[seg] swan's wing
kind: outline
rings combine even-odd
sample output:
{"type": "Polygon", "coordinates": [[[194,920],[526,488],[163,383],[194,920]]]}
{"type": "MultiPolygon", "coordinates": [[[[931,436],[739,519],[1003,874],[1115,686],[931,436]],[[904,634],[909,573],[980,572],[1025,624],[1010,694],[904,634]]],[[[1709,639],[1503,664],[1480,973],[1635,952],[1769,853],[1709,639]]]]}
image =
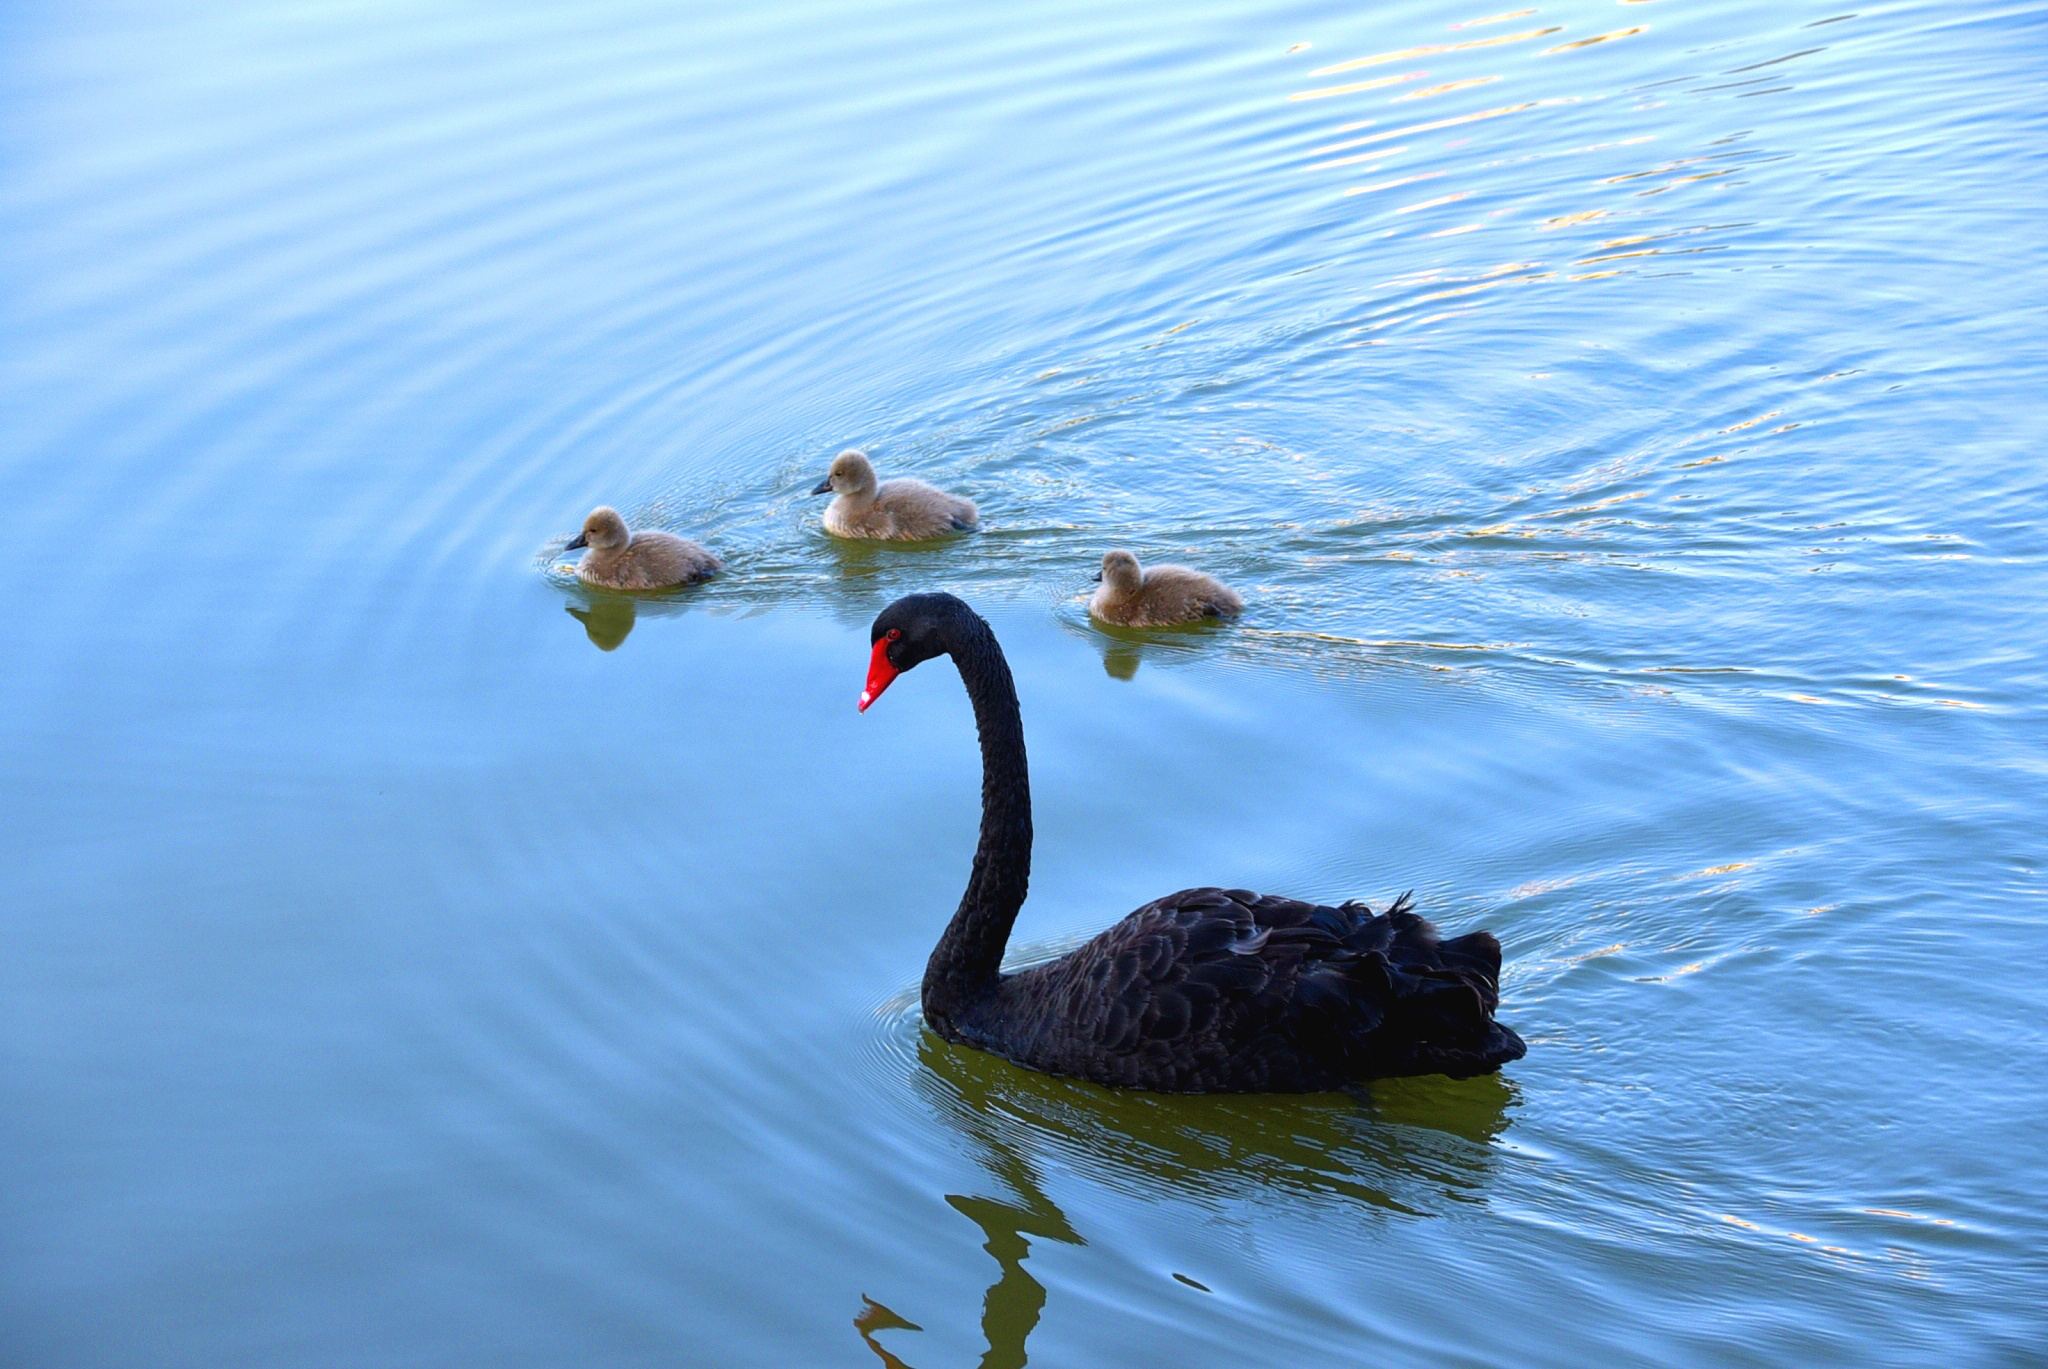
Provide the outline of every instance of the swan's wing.
{"type": "Polygon", "coordinates": [[[1301,1045],[1294,1002],[1305,968],[1343,950],[1342,938],[1356,920],[1349,912],[1237,890],[1207,888],[1182,891],[1142,907],[1068,956],[1020,976],[1016,1001],[1034,1008],[1023,1059],[1042,1068],[1155,1088],[1199,1090],[1223,1085],[1288,1090],[1316,1087],[1328,1069],[1301,1045]]]}
{"type": "Polygon", "coordinates": [[[1333,1087],[1347,1080],[1407,1071],[1417,1043],[1491,1040],[1490,1012],[1497,1001],[1498,945],[1484,932],[1442,943],[1430,923],[1409,911],[1405,895],[1383,916],[1358,903],[1330,907],[1240,890],[1204,888],[1182,891],[1145,906],[1066,957],[1026,974],[1042,983],[1018,987],[1041,1010],[1028,1062],[1062,1072],[1159,1088],[1253,1087],[1278,1091],[1333,1087]]]}

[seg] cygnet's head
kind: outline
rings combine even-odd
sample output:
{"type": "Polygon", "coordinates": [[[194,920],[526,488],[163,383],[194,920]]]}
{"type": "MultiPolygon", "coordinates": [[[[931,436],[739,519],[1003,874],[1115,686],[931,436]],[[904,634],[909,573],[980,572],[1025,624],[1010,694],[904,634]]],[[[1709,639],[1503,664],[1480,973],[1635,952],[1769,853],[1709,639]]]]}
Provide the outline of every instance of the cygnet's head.
{"type": "Polygon", "coordinates": [[[1142,572],[1137,558],[1129,551],[1115,550],[1104,555],[1100,580],[1114,592],[1121,595],[1136,594],[1142,586],[1142,572]]]}
{"type": "Polygon", "coordinates": [[[832,463],[827,476],[812,490],[813,494],[835,493],[860,495],[873,492],[877,486],[875,471],[865,453],[858,449],[848,449],[841,452],[832,463]]]}
{"type": "Polygon", "coordinates": [[[624,519],[616,510],[608,506],[599,506],[586,517],[581,535],[567,544],[566,550],[587,547],[603,551],[617,550],[630,542],[630,532],[624,519]]]}

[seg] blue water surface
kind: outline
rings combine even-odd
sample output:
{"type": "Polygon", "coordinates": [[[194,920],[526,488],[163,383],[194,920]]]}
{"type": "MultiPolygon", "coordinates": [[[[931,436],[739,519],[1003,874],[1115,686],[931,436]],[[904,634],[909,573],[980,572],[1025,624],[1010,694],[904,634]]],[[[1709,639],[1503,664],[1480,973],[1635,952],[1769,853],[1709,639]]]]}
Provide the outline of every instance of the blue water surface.
{"type": "Polygon", "coordinates": [[[13,1366],[1106,1365],[2039,1364],[2047,1334],[2047,632],[2048,9],[2038,4],[1580,0],[1498,12],[1418,0],[1379,5],[481,4],[20,4],[0,15],[0,505],[15,536],[0,713],[0,1359],[13,1366]],[[1376,905],[1408,888],[1446,930],[1492,929],[1507,948],[1501,1014],[1531,1050],[1494,1078],[1388,1081],[1361,1099],[1129,1096],[1027,1073],[921,1031],[917,977],[967,875],[979,797],[971,713],[942,665],[856,715],[872,615],[898,594],[937,587],[986,612],[1016,668],[1034,769],[1038,854],[1015,953],[1043,956],[1174,888],[1210,883],[1376,905]],[[835,544],[808,489],[850,444],[981,504],[982,531],[938,547],[835,544]],[[1236,627],[1150,635],[1092,627],[1080,597],[1108,548],[1210,569],[1250,601],[1236,627]],[[703,588],[630,600],[579,587],[561,549],[594,503],[714,546],[729,572],[703,588]]]}

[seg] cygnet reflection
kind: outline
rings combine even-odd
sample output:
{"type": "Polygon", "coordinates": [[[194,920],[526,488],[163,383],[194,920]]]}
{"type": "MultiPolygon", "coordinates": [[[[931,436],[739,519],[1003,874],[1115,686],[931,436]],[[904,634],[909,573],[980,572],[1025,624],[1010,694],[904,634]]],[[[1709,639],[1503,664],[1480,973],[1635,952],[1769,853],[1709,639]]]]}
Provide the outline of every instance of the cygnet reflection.
{"type": "Polygon", "coordinates": [[[1090,633],[1102,654],[1102,662],[1106,674],[1117,681],[1134,680],[1143,661],[1154,658],[1186,661],[1212,646],[1211,638],[1215,635],[1213,620],[1210,626],[1194,625],[1172,633],[1154,633],[1111,627],[1095,622],[1090,633]]]}
{"type": "Polygon", "coordinates": [[[602,651],[611,652],[621,645],[633,629],[636,621],[636,609],[632,600],[623,598],[605,598],[594,601],[586,609],[567,604],[564,611],[581,622],[590,641],[602,651]]]}

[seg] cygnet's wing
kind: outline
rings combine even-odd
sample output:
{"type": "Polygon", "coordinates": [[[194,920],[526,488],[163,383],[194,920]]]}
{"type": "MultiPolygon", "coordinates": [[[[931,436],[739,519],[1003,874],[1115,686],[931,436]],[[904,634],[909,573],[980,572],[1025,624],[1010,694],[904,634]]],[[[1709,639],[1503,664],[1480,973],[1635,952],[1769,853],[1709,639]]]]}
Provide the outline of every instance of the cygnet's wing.
{"type": "Polygon", "coordinates": [[[971,502],[949,494],[923,481],[907,477],[898,477],[883,483],[877,490],[877,505],[888,510],[900,529],[918,537],[934,536],[971,527],[977,520],[977,511],[971,502]]]}
{"type": "Polygon", "coordinates": [[[1191,619],[1207,616],[1226,617],[1233,616],[1242,609],[1242,599],[1214,577],[1184,565],[1168,564],[1149,568],[1145,573],[1145,595],[1162,617],[1191,619]]]}

